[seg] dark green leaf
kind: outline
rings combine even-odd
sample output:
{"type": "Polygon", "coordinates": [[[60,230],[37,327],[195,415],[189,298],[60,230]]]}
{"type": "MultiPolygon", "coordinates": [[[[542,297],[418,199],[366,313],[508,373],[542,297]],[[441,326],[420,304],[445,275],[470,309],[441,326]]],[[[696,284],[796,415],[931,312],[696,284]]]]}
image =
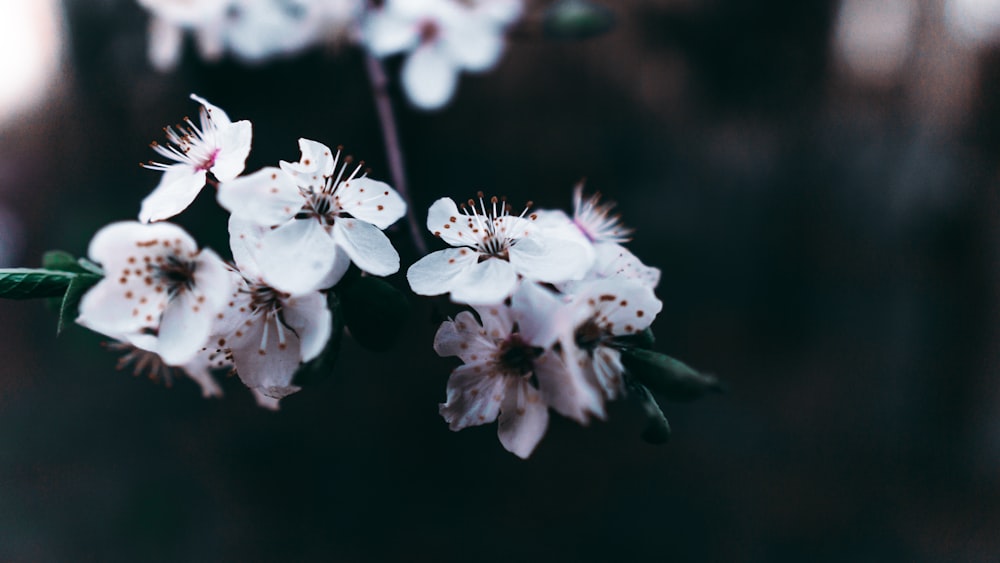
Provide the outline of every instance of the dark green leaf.
{"type": "Polygon", "coordinates": [[[668,400],[679,401],[689,401],[699,398],[709,392],[720,392],[724,390],[723,386],[715,376],[701,373],[681,362],[663,354],[641,349],[622,349],[622,363],[631,376],[654,392],[660,394],[668,400]]]}
{"type": "Polygon", "coordinates": [[[376,351],[384,351],[392,346],[404,327],[410,312],[410,305],[404,294],[383,279],[364,275],[346,284],[339,284],[337,288],[346,326],[356,341],[364,347],[376,351]]]}
{"type": "Polygon", "coordinates": [[[651,444],[663,444],[670,440],[671,428],[664,414],[653,396],[645,386],[637,382],[632,382],[629,387],[631,396],[639,401],[647,417],[647,424],[641,435],[642,439],[651,444]]]}
{"type": "Polygon", "coordinates": [[[328,292],[327,299],[332,315],[333,326],[330,339],[323,351],[318,357],[300,367],[293,379],[294,385],[305,386],[312,385],[329,376],[338,357],[341,345],[344,326],[342,311],[336,293],[328,292]]]}
{"type": "Polygon", "coordinates": [[[51,270],[74,273],[91,273],[82,267],[75,257],[65,251],[55,250],[46,252],[43,256],[42,261],[43,268],[51,270]]]}
{"type": "Polygon", "coordinates": [[[64,294],[72,279],[79,274],[43,269],[13,268],[15,269],[0,269],[0,298],[13,299],[24,299],[54,297],[60,297],[64,294]]]}
{"type": "Polygon", "coordinates": [[[543,25],[546,35],[556,39],[584,39],[602,34],[610,30],[614,25],[614,15],[608,8],[589,0],[558,0],[545,11],[543,25]]]}
{"type": "Polygon", "coordinates": [[[102,278],[88,274],[86,275],[80,275],[72,278],[62,298],[59,310],[59,316],[57,324],[57,334],[61,333],[67,320],[71,321],[76,317],[78,304],[84,293],[102,278]]]}
{"type": "Polygon", "coordinates": [[[655,342],[655,338],[651,329],[647,327],[644,331],[634,334],[619,336],[614,339],[615,344],[620,347],[651,349],[655,342]]]}

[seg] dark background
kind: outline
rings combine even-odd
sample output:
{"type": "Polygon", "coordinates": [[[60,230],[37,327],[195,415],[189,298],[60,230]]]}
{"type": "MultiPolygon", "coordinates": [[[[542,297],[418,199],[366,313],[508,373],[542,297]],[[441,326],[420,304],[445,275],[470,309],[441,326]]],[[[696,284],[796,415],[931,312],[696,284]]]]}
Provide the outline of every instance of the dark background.
{"type": "MultiPolygon", "coordinates": [[[[584,428],[556,416],[530,461],[504,452],[492,426],[451,433],[436,411],[455,360],[434,355],[430,303],[418,299],[402,340],[386,354],[367,351],[348,339],[332,377],[284,400],[279,414],[260,410],[236,378],[224,380],[224,400],[203,400],[194,382],[177,380],[171,389],[115,370],[116,356],[100,346],[101,338],[75,326],[55,336],[55,315],[40,302],[0,302],[0,560],[7,561],[529,561],[560,560],[767,561],[996,561],[1000,555],[1000,379],[998,375],[998,156],[1000,152],[1000,51],[949,36],[938,0],[919,0],[908,53],[892,69],[866,74],[838,53],[838,2],[629,0],[611,3],[618,24],[610,34],[577,43],[541,38],[534,15],[520,28],[498,68],[484,75],[463,75],[454,101],[443,112],[418,113],[392,85],[418,218],[437,197],[467,198],[479,190],[566,209],[578,178],[613,199],[636,234],[630,249],[663,272],[657,349],[724,377],[731,391],[693,403],[665,405],[675,437],[659,448],[641,442],[642,415],[628,401],[611,405],[609,420],[584,428]]],[[[317,50],[260,66],[200,63],[191,49],[174,73],[158,74],[145,62],[145,13],[127,0],[67,1],[63,71],[39,105],[0,125],[0,203],[23,228],[7,224],[8,266],[37,266],[41,252],[57,247],[82,255],[93,232],[110,221],[133,218],[159,176],[135,165],[154,156],[147,143],[162,139],[161,127],[198,111],[187,95],[194,91],[255,127],[248,170],[298,157],[297,137],[344,145],[384,180],[390,177],[362,57],[356,49],[317,50]]],[[[208,245],[225,251],[225,215],[207,192],[178,221],[208,245]]],[[[391,235],[407,266],[417,258],[402,227],[391,235]]]]}

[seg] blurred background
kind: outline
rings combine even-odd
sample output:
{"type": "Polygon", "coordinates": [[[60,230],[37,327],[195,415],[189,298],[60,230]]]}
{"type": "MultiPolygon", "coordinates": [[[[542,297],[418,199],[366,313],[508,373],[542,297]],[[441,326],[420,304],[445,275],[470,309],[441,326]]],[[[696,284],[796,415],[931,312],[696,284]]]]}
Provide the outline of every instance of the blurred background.
{"type": "MultiPolygon", "coordinates": [[[[729,394],[663,408],[675,431],[671,443],[656,448],[639,440],[643,416],[628,401],[612,404],[609,420],[583,428],[557,416],[531,459],[523,462],[500,447],[494,425],[452,433],[436,412],[455,361],[434,355],[430,305],[418,299],[403,338],[389,353],[372,353],[347,340],[332,376],[283,401],[279,414],[261,410],[236,378],[224,381],[225,399],[205,401],[193,381],[177,380],[171,388],[115,369],[117,359],[95,335],[74,326],[56,338],[54,313],[39,302],[0,303],[0,561],[597,561],[998,561],[1000,554],[1000,359],[997,287],[1000,275],[1000,0],[607,0],[617,22],[609,33],[583,41],[554,41],[541,35],[535,2],[493,72],[464,76],[448,108],[428,114],[411,108],[396,82],[399,60],[387,62],[418,218],[437,197],[467,198],[478,190],[567,209],[576,180],[614,200],[636,234],[630,249],[663,271],[657,349],[726,379],[729,394]]],[[[190,44],[174,72],[155,72],[146,57],[148,15],[131,0],[0,1],[0,266],[38,266],[42,251],[60,248],[82,256],[93,233],[107,222],[132,218],[159,175],[136,165],[155,156],[147,143],[162,139],[162,128],[198,111],[187,95],[194,91],[255,127],[248,170],[298,157],[299,136],[344,146],[383,180],[390,176],[362,55],[355,47],[317,49],[257,65],[201,62],[190,44]]],[[[207,192],[178,221],[206,245],[226,250],[225,215],[207,192]]],[[[405,266],[417,259],[402,227],[391,234],[405,266]]]]}

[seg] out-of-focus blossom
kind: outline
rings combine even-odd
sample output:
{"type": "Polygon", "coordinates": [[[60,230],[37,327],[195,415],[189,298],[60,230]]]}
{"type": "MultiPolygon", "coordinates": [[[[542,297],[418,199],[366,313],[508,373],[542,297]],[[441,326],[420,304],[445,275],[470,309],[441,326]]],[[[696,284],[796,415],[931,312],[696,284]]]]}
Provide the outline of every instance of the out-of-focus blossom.
{"type": "Polygon", "coordinates": [[[269,167],[247,176],[219,185],[218,201],[235,216],[263,227],[275,227],[263,234],[256,262],[273,287],[296,295],[333,286],[343,275],[352,261],[362,270],[380,276],[392,274],[399,269],[399,255],[382,231],[405,214],[406,204],[395,190],[384,183],[358,175],[364,163],[353,166],[349,157],[343,159],[339,150],[335,154],[324,144],[300,138],[301,158],[298,163],[281,162],[281,168],[269,167]]]}
{"type": "Polygon", "coordinates": [[[139,4],[150,11],[148,54],[153,66],[160,70],[168,70],[175,67],[180,57],[185,32],[193,33],[201,56],[207,60],[216,60],[222,55],[224,48],[223,32],[231,0],[138,0],[139,4]]]}
{"type": "Polygon", "coordinates": [[[374,56],[383,57],[402,52],[409,53],[402,70],[402,83],[411,101],[422,109],[435,109],[444,106],[451,98],[456,87],[458,74],[462,71],[479,72],[492,68],[498,61],[503,49],[505,28],[520,15],[521,2],[510,0],[388,0],[383,6],[370,12],[364,25],[363,38],[367,47],[374,56]]]}
{"type": "Polygon", "coordinates": [[[169,386],[176,376],[185,376],[196,382],[201,387],[203,398],[222,397],[224,393],[211,372],[233,367],[226,356],[213,349],[203,348],[193,359],[181,366],[171,366],[152,350],[155,346],[155,338],[151,335],[136,335],[127,342],[119,341],[108,344],[110,350],[126,352],[119,358],[118,369],[122,370],[131,367],[135,376],[144,375],[154,381],[160,381],[169,386]]]}
{"type": "Polygon", "coordinates": [[[191,98],[202,105],[200,112],[200,128],[190,120],[186,120],[186,126],[169,127],[165,129],[169,145],[152,144],[152,148],[160,155],[175,162],[171,164],[149,162],[145,167],[164,172],[159,184],[142,202],[139,219],[145,222],[157,221],[169,218],[181,212],[191,204],[205,185],[210,173],[218,181],[232,180],[242,172],[251,147],[252,124],[245,120],[232,123],[223,110],[192,94],[191,98]]]}
{"type": "Polygon", "coordinates": [[[498,303],[513,293],[520,277],[550,283],[556,283],[582,278],[591,265],[593,257],[581,243],[563,237],[549,236],[534,225],[535,214],[527,215],[527,208],[519,215],[511,215],[507,202],[492,198],[488,208],[480,192],[478,205],[471,199],[461,212],[451,198],[440,198],[428,210],[427,229],[453,247],[432,253],[422,258],[408,269],[407,277],[413,292],[423,295],[450,293],[453,301],[478,305],[498,303]]]}
{"type": "Polygon", "coordinates": [[[965,43],[973,45],[979,45],[996,42],[1000,37],[1000,0],[945,0],[945,18],[950,30],[954,36],[965,43]]]}
{"type": "Polygon", "coordinates": [[[225,305],[230,289],[230,273],[219,257],[209,249],[198,250],[196,243],[183,229],[169,223],[145,224],[129,221],[110,224],[96,233],[90,244],[88,253],[91,260],[104,266],[105,278],[87,292],[81,300],[77,322],[90,329],[116,339],[124,338],[133,343],[155,334],[155,342],[142,345],[143,349],[157,352],[168,365],[181,366],[193,360],[206,343],[217,315],[225,305]]]}

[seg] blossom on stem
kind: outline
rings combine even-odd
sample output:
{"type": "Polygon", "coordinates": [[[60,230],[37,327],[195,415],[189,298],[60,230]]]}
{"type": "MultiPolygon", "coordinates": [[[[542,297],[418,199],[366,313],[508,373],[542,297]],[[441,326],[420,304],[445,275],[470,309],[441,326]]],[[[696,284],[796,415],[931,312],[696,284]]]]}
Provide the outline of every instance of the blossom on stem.
{"type": "MultiPolygon", "coordinates": [[[[243,383],[253,390],[273,399],[279,399],[301,389],[291,382],[301,363],[314,359],[323,351],[332,333],[332,316],[324,295],[317,291],[294,295],[279,290],[272,286],[257,263],[261,248],[261,236],[268,230],[234,216],[230,218],[231,247],[238,270],[232,277],[233,285],[226,307],[219,313],[214,338],[218,350],[228,350],[236,371],[243,383]]],[[[273,409],[276,405],[266,401],[262,406],[273,409]]]]}
{"type": "Polygon", "coordinates": [[[519,16],[521,7],[520,0],[387,0],[383,6],[370,12],[363,28],[363,39],[370,52],[378,58],[402,52],[409,52],[402,70],[402,83],[411,101],[421,109],[435,109],[443,106],[451,99],[456,86],[458,74],[462,70],[476,72],[488,70],[496,64],[503,50],[504,28],[519,16]]]}
{"type": "Polygon", "coordinates": [[[206,183],[210,174],[218,181],[230,181],[242,172],[251,147],[252,127],[249,121],[244,120],[233,123],[223,110],[192,94],[191,98],[202,105],[200,112],[200,128],[189,119],[185,118],[186,125],[165,128],[168,145],[163,145],[153,142],[151,146],[160,155],[175,162],[171,164],[150,162],[142,166],[164,172],[158,185],[142,202],[139,219],[144,222],[158,221],[177,215],[192,203],[206,183]]]}
{"type": "Polygon", "coordinates": [[[91,260],[103,266],[106,277],[87,292],[81,300],[77,322],[90,329],[117,339],[134,335],[154,335],[156,341],[143,347],[159,354],[168,365],[181,366],[193,359],[206,342],[217,314],[225,305],[229,289],[229,273],[221,259],[210,248],[199,251],[194,240],[180,227],[169,223],[145,224],[132,221],[111,223],[96,233],[89,246],[88,255],[91,260]]]}
{"type": "Polygon", "coordinates": [[[481,192],[478,203],[472,200],[460,210],[451,198],[438,199],[429,209],[427,227],[432,233],[454,247],[428,254],[410,267],[406,274],[412,290],[420,295],[437,295],[450,292],[453,300],[460,303],[479,304],[498,303],[513,293],[520,277],[550,283],[558,283],[583,277],[593,258],[580,243],[563,238],[547,236],[533,224],[535,214],[527,215],[528,207],[519,215],[512,215],[506,202],[493,197],[488,208],[481,192]]]}
{"type": "Polygon", "coordinates": [[[380,276],[392,274],[399,269],[399,255],[382,231],[405,214],[406,204],[395,190],[382,182],[358,175],[365,163],[353,165],[350,157],[342,158],[339,148],[335,155],[326,145],[306,139],[299,139],[302,157],[298,163],[281,162],[281,168],[267,167],[257,172],[219,185],[218,202],[236,217],[262,227],[274,227],[262,235],[255,260],[272,287],[291,294],[301,294],[333,286],[343,275],[352,261],[362,270],[380,276]]]}

